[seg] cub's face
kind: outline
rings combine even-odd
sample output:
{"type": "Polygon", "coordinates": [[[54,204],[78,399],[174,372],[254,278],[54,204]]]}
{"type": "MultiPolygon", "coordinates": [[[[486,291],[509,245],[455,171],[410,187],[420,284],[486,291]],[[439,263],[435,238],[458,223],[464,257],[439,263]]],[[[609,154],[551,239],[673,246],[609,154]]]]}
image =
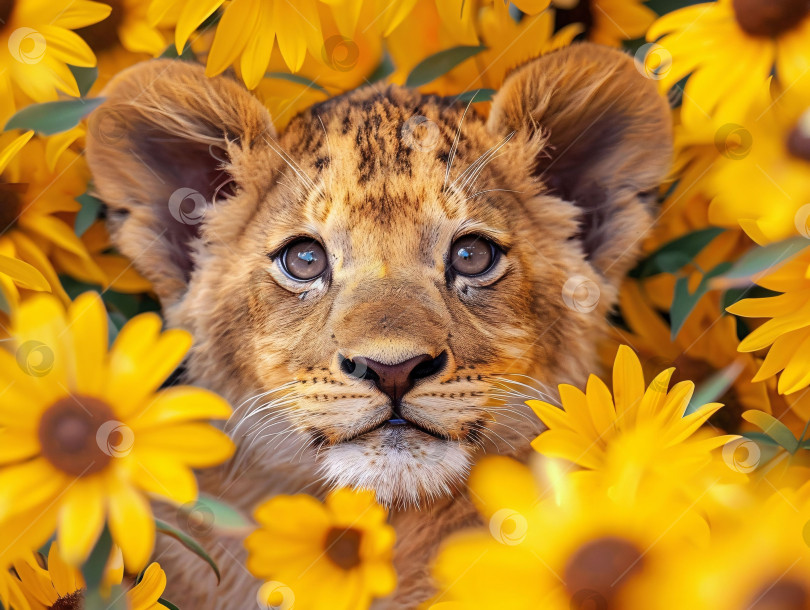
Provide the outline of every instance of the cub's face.
{"type": "Polygon", "coordinates": [[[648,219],[647,200],[667,170],[669,143],[667,108],[623,54],[586,44],[530,62],[507,79],[486,122],[464,104],[393,87],[371,87],[312,107],[277,135],[262,105],[228,79],[205,80],[201,68],[159,61],[126,73],[113,83],[106,103],[91,121],[88,155],[99,192],[110,207],[110,227],[116,244],[154,284],[170,323],[191,330],[196,342],[187,366],[191,380],[221,392],[237,407],[230,429],[245,454],[273,464],[307,453],[315,475],[333,484],[374,488],[386,503],[417,503],[453,492],[477,454],[487,451],[521,453],[540,429],[517,394],[534,395],[562,381],[578,381],[594,364],[594,347],[619,280],[631,262],[648,219]]]}

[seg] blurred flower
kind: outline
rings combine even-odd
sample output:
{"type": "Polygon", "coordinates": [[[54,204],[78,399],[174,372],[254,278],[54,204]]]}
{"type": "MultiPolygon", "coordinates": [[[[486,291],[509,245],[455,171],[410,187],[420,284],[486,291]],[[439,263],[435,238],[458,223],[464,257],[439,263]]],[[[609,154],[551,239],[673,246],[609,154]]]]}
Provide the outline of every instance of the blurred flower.
{"type": "Polygon", "coordinates": [[[726,443],[729,437],[700,434],[697,429],[723,405],[716,403],[705,404],[685,415],[694,391],[694,382],[681,381],[668,390],[674,367],[660,372],[646,389],[640,361],[629,347],[623,345],[618,348],[613,369],[613,396],[603,381],[593,375],[589,376],[585,393],[571,385],[561,384],[559,390],[563,408],[538,400],[526,401],[548,428],[531,445],[542,454],[566,459],[588,469],[595,469],[604,465],[610,449],[624,435],[633,434],[634,451],[649,454],[642,461],[646,469],[652,472],[674,468],[681,462],[705,459],[709,451],[726,443]]]}
{"type": "Polygon", "coordinates": [[[770,497],[730,507],[712,532],[712,544],[704,548],[686,546],[675,548],[669,562],[658,564],[627,601],[629,607],[641,607],[653,610],[679,610],[685,608],[710,608],[714,610],[737,610],[741,608],[784,610],[805,608],[810,597],[810,553],[807,522],[810,517],[807,489],[795,491],[781,489],[770,497]],[[677,569],[678,578],[672,578],[673,569],[677,569]]]}
{"type": "MultiPolygon", "coordinates": [[[[664,90],[668,90],[686,76],[692,74],[684,86],[682,112],[683,123],[691,127],[704,121],[707,113],[715,119],[718,126],[742,120],[773,72],[776,72],[780,89],[787,89],[796,84],[806,71],[810,61],[810,9],[804,1],[744,0],[719,0],[678,9],[659,18],[647,31],[647,41],[656,41],[671,58],[661,76],[660,83],[664,90]]],[[[655,60],[661,60],[660,51],[647,55],[655,60]]]]}
{"type": "Polygon", "coordinates": [[[57,538],[65,560],[75,566],[88,556],[106,521],[130,571],[144,567],[153,548],[155,527],[146,493],[180,504],[196,499],[198,485],[191,470],[221,463],[231,455],[234,446],[222,432],[199,420],[228,418],[231,408],[219,397],[203,389],[181,386],[155,391],[181,361],[192,342],[187,332],[172,329],[161,333],[161,319],[155,314],[141,314],[124,325],[108,353],[107,320],[101,299],[96,293],[85,293],[66,309],[51,295],[35,295],[20,305],[13,320],[14,354],[0,349],[0,435],[0,530],[5,520],[21,513],[33,515],[43,503],[59,506],[57,538]]]}
{"type": "Polygon", "coordinates": [[[752,352],[770,347],[768,353],[753,381],[760,381],[780,373],[778,384],[779,394],[791,394],[810,385],[810,370],[807,366],[806,357],[810,348],[810,270],[810,250],[806,249],[800,254],[758,280],[757,284],[765,288],[784,293],[776,296],[744,299],[726,308],[733,314],[749,318],[770,318],[743,338],[738,349],[742,352],[752,352]]]}
{"type": "MultiPolygon", "coordinates": [[[[21,589],[32,610],[47,610],[53,608],[83,608],[85,583],[80,570],[66,563],[60,555],[56,542],[50,544],[46,567],[42,567],[34,553],[14,563],[14,568],[21,589]]],[[[146,569],[141,580],[126,592],[126,610],[158,610],[165,607],[157,603],[166,585],[166,575],[157,563],[152,563],[146,569]]],[[[121,550],[114,548],[104,574],[105,585],[120,584],[122,579],[121,558],[121,550]]],[[[29,606],[13,606],[14,610],[29,610],[29,606]]]]}
{"type": "Polygon", "coordinates": [[[451,20],[458,19],[458,12],[451,3],[435,3],[431,0],[419,0],[415,9],[388,38],[387,45],[397,69],[390,80],[402,85],[414,67],[427,56],[458,45],[484,45],[482,51],[439,78],[420,87],[423,92],[444,95],[456,95],[481,88],[499,89],[508,71],[541,54],[569,44],[583,30],[580,24],[572,24],[555,33],[553,11],[546,11],[524,16],[518,20],[511,14],[509,4],[498,1],[482,3],[476,11],[472,1],[462,6],[471,5],[469,16],[453,25],[451,20]]]}
{"type": "MultiPolygon", "coordinates": [[[[0,166],[0,254],[20,260],[34,267],[47,281],[52,292],[67,302],[68,298],[62,287],[50,258],[57,251],[67,251],[75,257],[77,265],[83,267],[88,275],[95,274],[98,283],[102,283],[104,278],[96,269],[86,249],[66,220],[81,207],[74,199],[85,191],[89,173],[83,158],[72,150],[67,150],[58,160],[53,170],[49,170],[44,162],[45,146],[41,139],[35,137],[26,144],[19,138],[8,145],[14,134],[7,132],[0,136],[0,150],[4,151],[0,166]]],[[[14,306],[21,300],[18,286],[4,275],[0,275],[0,291],[7,302],[14,306]]]]}
{"type": "Polygon", "coordinates": [[[761,112],[758,105],[740,125],[727,126],[725,131],[739,131],[751,145],[744,155],[725,155],[719,160],[711,174],[715,196],[709,209],[709,218],[714,225],[729,227],[739,226],[756,242],[763,245],[799,234],[810,238],[810,108],[806,96],[790,92],[782,96],[777,103],[770,104],[761,112]]]}
{"type": "Polygon", "coordinates": [[[645,5],[646,0],[553,0],[556,29],[575,23],[584,24],[587,39],[596,43],[620,48],[623,41],[643,37],[656,18],[656,13],[645,5]]]}
{"type": "Polygon", "coordinates": [[[308,495],[276,496],[258,507],[254,516],[261,527],[248,536],[245,542],[249,555],[246,566],[258,578],[271,579],[259,593],[272,606],[282,605],[277,598],[280,593],[277,585],[283,585],[294,600],[296,609],[305,610],[325,608],[359,610],[368,608],[373,598],[389,595],[396,587],[396,576],[391,562],[395,536],[393,528],[386,524],[386,510],[375,502],[373,492],[339,489],[328,496],[324,505],[308,495]]]}
{"type": "Polygon", "coordinates": [[[120,45],[131,53],[141,53],[150,56],[158,56],[165,50],[168,43],[161,32],[150,24],[147,18],[148,3],[141,0],[98,0],[104,4],[109,5],[111,9],[109,16],[102,22],[79,29],[77,33],[85,40],[97,56],[115,49],[120,45]]]}
{"type": "Polygon", "coordinates": [[[627,592],[659,562],[667,562],[673,548],[688,545],[705,545],[709,539],[706,524],[692,513],[685,514],[664,495],[649,494],[641,498],[629,498],[597,492],[579,484],[577,475],[559,471],[553,460],[534,462],[532,470],[508,457],[492,456],[483,458],[474,468],[470,478],[471,497],[488,526],[486,530],[472,530],[453,535],[445,542],[436,559],[433,572],[440,591],[437,600],[459,604],[451,607],[468,609],[491,608],[569,610],[573,608],[620,608],[627,592]]]}
{"type": "Polygon", "coordinates": [[[78,98],[80,93],[75,79],[68,66],[87,67],[95,66],[96,60],[91,49],[73,30],[99,22],[110,14],[110,7],[104,4],[87,0],[74,0],[67,8],[58,2],[38,2],[31,0],[18,0],[4,3],[0,9],[0,125],[4,124],[17,108],[18,102],[42,102],[56,100],[58,91],[78,98]]]}

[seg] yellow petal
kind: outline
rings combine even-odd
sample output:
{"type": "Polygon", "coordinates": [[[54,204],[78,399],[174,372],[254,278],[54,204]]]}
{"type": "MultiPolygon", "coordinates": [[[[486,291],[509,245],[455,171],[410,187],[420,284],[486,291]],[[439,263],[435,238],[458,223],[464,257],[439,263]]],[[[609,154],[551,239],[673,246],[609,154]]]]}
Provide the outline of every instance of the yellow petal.
{"type": "Polygon", "coordinates": [[[260,0],[233,0],[226,8],[218,25],[208,58],[206,68],[206,75],[210,78],[221,73],[233,63],[247,44],[247,40],[243,34],[244,24],[254,24],[258,17],[259,5],[260,0]]]}
{"type": "Polygon", "coordinates": [[[172,459],[189,466],[201,468],[213,466],[221,463],[233,455],[234,449],[232,441],[222,432],[207,424],[195,423],[179,424],[137,431],[135,437],[135,444],[139,452],[144,451],[153,451],[167,459],[172,459]]]}
{"type": "Polygon", "coordinates": [[[192,2],[186,2],[178,20],[175,32],[175,44],[178,54],[182,53],[184,47],[190,36],[217,8],[223,4],[223,0],[195,0],[192,2]]]}
{"type": "Polygon", "coordinates": [[[62,555],[67,563],[73,566],[80,566],[88,557],[100,534],[104,524],[105,511],[103,490],[100,476],[89,476],[77,480],[65,493],[61,500],[61,507],[59,513],[59,521],[58,540],[62,555]]]}
{"type": "Polygon", "coordinates": [[[136,415],[131,423],[139,430],[157,426],[195,420],[205,420],[209,419],[224,420],[229,418],[232,411],[230,406],[224,399],[213,393],[203,389],[189,386],[177,386],[159,391],[141,412],[136,415]]]}
{"type": "Polygon", "coordinates": [[[79,296],[70,306],[68,310],[68,319],[73,334],[80,339],[73,342],[74,350],[74,360],[76,364],[76,390],[87,395],[98,395],[103,383],[104,365],[107,352],[108,338],[108,325],[106,313],[101,297],[96,292],[88,292],[79,296]]]}
{"type": "Polygon", "coordinates": [[[157,563],[151,563],[146,570],[141,581],[126,593],[128,603],[127,606],[130,610],[151,610],[155,607],[165,588],[167,581],[165,573],[157,563]]]}
{"type": "Polygon", "coordinates": [[[618,422],[633,425],[635,418],[631,418],[629,414],[636,409],[644,395],[645,387],[643,373],[639,359],[633,350],[625,345],[620,345],[615,358],[613,370],[613,391],[618,422]]]}
{"type": "Polygon", "coordinates": [[[41,272],[29,264],[14,258],[0,255],[0,273],[4,273],[10,277],[16,283],[21,287],[33,290],[50,292],[50,285],[41,272]]]}
{"type": "Polygon", "coordinates": [[[131,572],[137,572],[145,566],[150,556],[154,546],[155,532],[155,525],[149,504],[145,498],[130,486],[114,477],[110,477],[108,493],[109,525],[113,540],[121,548],[126,569],[131,572]]]}
{"type": "Polygon", "coordinates": [[[11,159],[21,150],[34,134],[33,129],[22,134],[16,138],[4,148],[0,152],[0,173],[2,173],[6,168],[11,159]]]}

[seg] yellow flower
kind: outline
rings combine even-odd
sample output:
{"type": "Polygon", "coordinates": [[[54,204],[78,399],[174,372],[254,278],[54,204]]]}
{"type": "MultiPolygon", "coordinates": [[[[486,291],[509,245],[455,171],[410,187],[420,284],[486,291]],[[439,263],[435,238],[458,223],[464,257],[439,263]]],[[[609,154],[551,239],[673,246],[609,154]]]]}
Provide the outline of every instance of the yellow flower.
{"type": "Polygon", "coordinates": [[[308,55],[318,60],[330,54],[330,41],[322,26],[321,10],[326,7],[334,16],[343,38],[352,39],[361,10],[365,7],[372,9],[377,18],[371,23],[377,36],[385,35],[398,25],[412,7],[413,2],[388,2],[384,0],[329,0],[302,0],[294,3],[286,0],[233,0],[227,4],[222,0],[152,0],[148,15],[153,25],[165,20],[169,15],[176,17],[175,44],[178,51],[182,49],[194,31],[219,8],[223,7],[222,12],[208,57],[206,72],[210,77],[219,74],[232,65],[236,66],[249,89],[257,87],[266,72],[275,43],[289,71],[296,73],[301,69],[308,55]]]}
{"type": "MultiPolygon", "coordinates": [[[[45,568],[42,567],[33,553],[13,563],[19,586],[30,606],[14,606],[14,610],[46,610],[53,608],[78,608],[83,604],[85,583],[80,570],[66,563],[59,553],[58,544],[51,543],[45,568]]],[[[165,607],[157,603],[165,588],[166,582],[165,573],[157,563],[152,563],[146,569],[141,580],[126,592],[126,610],[158,610],[165,607]]],[[[122,579],[121,551],[114,547],[105,570],[103,586],[108,587],[113,584],[120,584],[122,579]]]]}
{"type": "Polygon", "coordinates": [[[184,330],[161,331],[161,319],[155,314],[143,314],[126,323],[108,352],[107,318],[99,295],[86,292],[66,309],[52,295],[36,295],[21,304],[13,320],[14,353],[0,349],[0,530],[5,520],[24,513],[36,522],[41,505],[58,506],[58,540],[64,558],[74,566],[86,559],[106,521],[116,544],[121,547],[127,568],[133,571],[145,566],[154,545],[155,524],[146,494],[152,495],[181,504],[196,499],[197,485],[191,469],[217,465],[233,454],[233,444],[223,433],[201,420],[228,418],[231,408],[219,397],[205,390],[184,386],[155,391],[185,356],[192,340],[184,330]]]}
{"type": "Polygon", "coordinates": [[[790,394],[807,387],[810,382],[810,368],[807,364],[807,356],[810,351],[810,273],[810,250],[805,249],[800,255],[788,261],[772,272],[757,280],[757,284],[765,288],[784,293],[777,296],[744,299],[727,308],[730,313],[749,318],[770,318],[741,341],[738,349],[742,352],[752,352],[770,347],[767,355],[753,381],[765,380],[779,373],[778,390],[780,394],[790,394]]]}
{"type": "Polygon", "coordinates": [[[739,226],[756,242],[762,245],[789,238],[798,234],[810,238],[810,107],[805,96],[788,92],[774,104],[769,104],[763,112],[758,105],[741,124],[731,127],[741,133],[751,145],[744,155],[733,155],[721,159],[716,165],[710,177],[716,194],[709,209],[709,218],[713,225],[728,227],[739,226]]]}
{"type": "MultiPolygon", "coordinates": [[[[22,139],[18,138],[11,144],[6,144],[14,135],[8,132],[0,135],[0,150],[4,151],[0,160],[0,254],[20,260],[34,267],[47,281],[52,292],[67,302],[68,297],[62,288],[52,261],[54,256],[63,252],[75,258],[75,265],[83,268],[86,276],[93,276],[100,285],[104,282],[104,277],[92,261],[83,243],[75,234],[72,224],[73,215],[81,208],[75,198],[85,192],[89,178],[89,171],[82,156],[72,150],[67,150],[59,157],[52,171],[45,164],[45,145],[41,139],[35,137],[19,149],[22,139]],[[10,149],[16,149],[16,154],[5,156],[10,149]]],[[[17,285],[6,276],[0,274],[0,294],[14,307],[20,302],[20,292],[17,285]]]]}
{"type": "Polygon", "coordinates": [[[110,7],[104,4],[87,0],[75,0],[66,7],[63,3],[46,0],[14,0],[4,3],[0,9],[0,124],[4,124],[16,109],[18,102],[42,102],[56,100],[58,91],[78,98],[80,94],[74,77],[67,65],[92,68],[97,62],[91,49],[73,30],[99,22],[110,14],[110,7]]]}
{"type": "Polygon", "coordinates": [[[129,52],[158,56],[166,49],[167,41],[161,32],[150,24],[147,17],[148,3],[141,0],[99,0],[111,7],[111,14],[103,22],[76,30],[97,56],[115,49],[120,45],[129,52]]]}
{"type": "Polygon", "coordinates": [[[462,532],[449,537],[438,554],[433,571],[439,592],[433,601],[458,604],[447,607],[463,609],[492,608],[566,610],[573,608],[626,608],[621,602],[630,588],[676,547],[688,544],[705,545],[708,533],[704,522],[671,503],[667,495],[650,494],[639,500],[617,497],[581,485],[576,473],[567,475],[554,461],[533,462],[531,469],[509,458],[490,455],[474,466],[470,479],[471,497],[485,521],[486,529],[462,532]]]}
{"type": "Polygon", "coordinates": [[[629,434],[633,434],[638,450],[657,457],[648,461],[644,467],[653,474],[659,470],[668,470],[679,461],[688,461],[726,443],[730,437],[704,435],[697,432],[700,426],[723,405],[711,403],[701,406],[688,415],[684,414],[694,391],[694,382],[682,381],[669,388],[669,383],[675,369],[669,368],[659,373],[646,389],[641,365],[635,353],[628,346],[619,346],[613,369],[613,396],[603,381],[593,375],[589,376],[585,393],[574,387],[563,383],[559,388],[563,409],[539,400],[526,401],[548,428],[531,445],[542,454],[566,459],[588,469],[597,469],[605,464],[610,448],[629,434]]]}
{"type": "Polygon", "coordinates": [[[328,496],[324,505],[307,495],[273,497],[255,510],[255,518],[261,527],[247,537],[245,544],[249,553],[247,567],[256,577],[269,580],[259,594],[272,606],[292,607],[293,599],[296,609],[305,610],[327,608],[338,610],[362,610],[368,608],[373,598],[389,595],[396,587],[396,575],[392,566],[392,550],[395,539],[394,529],[386,523],[386,510],[375,502],[373,492],[339,489],[328,496]]]}
{"type": "Polygon", "coordinates": [[[719,0],[678,9],[660,18],[649,29],[646,40],[655,41],[664,49],[657,49],[647,56],[659,61],[667,54],[666,69],[662,70],[661,86],[667,90],[691,73],[684,87],[682,114],[684,125],[693,126],[704,120],[707,113],[715,119],[718,126],[741,121],[775,69],[780,88],[784,90],[794,86],[810,65],[810,12],[806,3],[798,0],[775,3],[771,0],[719,0]]]}
{"type": "Polygon", "coordinates": [[[645,5],[645,0],[553,0],[557,28],[572,23],[583,23],[586,27],[585,32],[588,39],[593,42],[610,46],[620,47],[623,41],[643,37],[656,17],[656,13],[645,5]]]}
{"type": "Polygon", "coordinates": [[[685,608],[710,608],[714,610],[737,610],[741,608],[779,609],[804,608],[810,595],[810,553],[807,524],[810,514],[807,489],[797,490],[781,489],[770,497],[741,502],[729,507],[712,532],[712,544],[703,548],[685,546],[672,549],[672,556],[657,565],[650,575],[626,600],[628,608],[643,608],[651,610],[681,610],[685,608]]]}
{"type": "Polygon", "coordinates": [[[468,59],[446,74],[420,88],[423,92],[444,95],[455,95],[481,88],[498,89],[509,71],[528,60],[541,54],[569,44],[582,29],[580,24],[572,24],[555,33],[553,11],[545,11],[525,16],[518,22],[510,13],[509,4],[497,0],[491,3],[485,3],[477,10],[470,8],[469,27],[453,28],[447,26],[449,20],[459,16],[452,3],[434,3],[430,0],[420,0],[413,12],[388,38],[387,45],[397,69],[390,79],[399,84],[404,83],[411,70],[426,56],[457,45],[482,45],[486,47],[483,51],[468,59]],[[419,49],[419,53],[414,53],[414,48],[419,49]]]}
{"type": "Polygon", "coordinates": [[[3,543],[0,547],[0,605],[5,608],[28,610],[28,603],[20,581],[12,572],[13,564],[29,556],[32,548],[39,546],[51,533],[50,523],[56,519],[57,508],[52,506],[46,508],[39,519],[32,519],[30,514],[25,513],[13,516],[0,522],[0,539],[3,543]]]}

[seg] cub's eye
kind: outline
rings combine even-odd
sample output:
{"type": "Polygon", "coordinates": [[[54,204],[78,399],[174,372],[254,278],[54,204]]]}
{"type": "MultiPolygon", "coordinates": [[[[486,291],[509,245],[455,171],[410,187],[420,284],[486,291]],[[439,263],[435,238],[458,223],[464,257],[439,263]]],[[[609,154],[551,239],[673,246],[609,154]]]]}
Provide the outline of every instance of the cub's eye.
{"type": "Polygon", "coordinates": [[[309,239],[303,239],[294,242],[286,247],[282,252],[280,260],[283,271],[294,280],[305,281],[314,279],[323,274],[327,267],[327,258],[325,250],[319,242],[309,239]]]}
{"type": "Polygon", "coordinates": [[[489,270],[495,261],[498,251],[493,243],[480,235],[471,234],[460,237],[452,244],[450,252],[450,266],[457,273],[468,276],[474,276],[479,275],[489,270]]]}

